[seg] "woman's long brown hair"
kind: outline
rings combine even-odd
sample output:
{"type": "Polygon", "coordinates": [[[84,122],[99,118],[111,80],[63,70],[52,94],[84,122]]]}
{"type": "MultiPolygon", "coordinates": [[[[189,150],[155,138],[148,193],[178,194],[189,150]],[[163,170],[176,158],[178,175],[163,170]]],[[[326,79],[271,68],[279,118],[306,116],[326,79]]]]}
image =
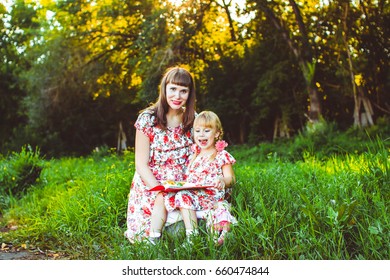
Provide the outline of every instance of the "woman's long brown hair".
{"type": "Polygon", "coordinates": [[[167,128],[167,124],[166,115],[169,109],[166,96],[166,85],[169,83],[175,84],[180,86],[184,86],[189,88],[189,94],[188,98],[186,102],[185,109],[183,117],[183,132],[185,133],[191,130],[195,116],[195,108],[196,96],[195,85],[194,80],[191,74],[186,69],[179,67],[173,67],[168,69],[167,69],[161,81],[160,86],[160,93],[156,103],[149,107],[148,109],[151,110],[156,117],[156,125],[165,130],[167,128]]]}

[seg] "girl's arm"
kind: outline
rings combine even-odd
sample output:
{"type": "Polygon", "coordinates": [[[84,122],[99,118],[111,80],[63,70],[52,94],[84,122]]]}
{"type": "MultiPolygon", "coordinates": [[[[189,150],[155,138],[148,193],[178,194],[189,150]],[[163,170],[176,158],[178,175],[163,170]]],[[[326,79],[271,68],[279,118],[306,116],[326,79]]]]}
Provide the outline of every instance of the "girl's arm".
{"type": "Polygon", "coordinates": [[[149,160],[150,146],[150,141],[148,137],[143,133],[137,129],[136,131],[135,144],[135,167],[137,172],[148,187],[151,188],[159,184],[152,172],[148,164],[149,160]]]}
{"type": "Polygon", "coordinates": [[[221,178],[225,186],[225,187],[229,187],[233,184],[235,183],[235,177],[233,169],[231,164],[227,164],[223,166],[222,165],[222,169],[223,177],[221,178]]]}
{"type": "Polygon", "coordinates": [[[215,187],[218,189],[222,189],[230,187],[231,185],[235,183],[235,177],[233,169],[231,164],[227,164],[223,166],[222,167],[222,173],[223,175],[219,177],[219,179],[216,183],[215,187]]]}
{"type": "Polygon", "coordinates": [[[229,165],[224,165],[222,168],[223,177],[221,177],[221,185],[224,185],[225,191],[225,199],[226,201],[230,201],[230,197],[231,195],[232,189],[230,188],[236,181],[233,169],[231,164],[227,164],[229,165]]]}

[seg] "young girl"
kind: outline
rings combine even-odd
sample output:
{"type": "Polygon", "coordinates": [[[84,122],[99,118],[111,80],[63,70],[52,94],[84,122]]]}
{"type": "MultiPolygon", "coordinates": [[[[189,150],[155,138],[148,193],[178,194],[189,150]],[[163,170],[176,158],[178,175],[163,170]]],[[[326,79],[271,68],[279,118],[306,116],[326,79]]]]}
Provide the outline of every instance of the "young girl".
{"type": "Polygon", "coordinates": [[[206,189],[188,190],[184,190],[177,193],[168,193],[165,197],[165,207],[169,212],[176,209],[180,209],[186,230],[187,240],[189,240],[193,234],[197,234],[197,222],[196,211],[203,211],[206,215],[207,225],[214,232],[218,233],[217,243],[222,244],[226,234],[230,228],[230,224],[238,222],[229,212],[230,205],[225,199],[225,188],[229,187],[234,183],[235,179],[234,172],[232,166],[235,162],[235,158],[223,149],[227,146],[227,142],[221,141],[223,134],[222,125],[217,115],[210,111],[202,111],[195,119],[193,129],[195,143],[192,148],[194,152],[190,159],[187,171],[187,182],[207,186],[214,186],[206,189]]]}

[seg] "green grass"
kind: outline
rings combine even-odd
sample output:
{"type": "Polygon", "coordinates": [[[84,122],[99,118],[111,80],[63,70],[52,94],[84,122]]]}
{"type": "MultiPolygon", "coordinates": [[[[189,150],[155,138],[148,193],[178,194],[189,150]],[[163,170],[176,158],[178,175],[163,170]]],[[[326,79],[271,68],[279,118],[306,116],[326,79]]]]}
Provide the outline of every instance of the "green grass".
{"type": "MultiPolygon", "coordinates": [[[[298,139],[291,143],[263,144],[251,147],[245,146],[230,147],[230,151],[236,158],[235,172],[238,180],[233,193],[233,212],[239,222],[233,229],[229,238],[223,246],[215,247],[205,231],[195,241],[192,250],[181,247],[184,238],[182,234],[167,233],[155,248],[145,244],[132,245],[123,236],[125,225],[128,192],[134,170],[134,153],[128,152],[123,156],[107,153],[103,155],[95,154],[85,158],[68,158],[44,160],[42,171],[39,178],[21,198],[5,194],[9,199],[2,205],[3,225],[13,225],[18,227],[16,231],[0,232],[1,242],[12,242],[66,253],[73,259],[285,259],[319,260],[324,259],[368,259],[381,260],[390,258],[390,233],[388,213],[390,197],[390,175],[389,142],[378,139],[355,142],[355,149],[348,141],[349,148],[335,145],[338,151],[321,144],[322,149],[313,141],[298,139]],[[305,145],[313,149],[300,149],[305,145]]],[[[3,157],[0,162],[4,164],[9,161],[3,157]]]]}

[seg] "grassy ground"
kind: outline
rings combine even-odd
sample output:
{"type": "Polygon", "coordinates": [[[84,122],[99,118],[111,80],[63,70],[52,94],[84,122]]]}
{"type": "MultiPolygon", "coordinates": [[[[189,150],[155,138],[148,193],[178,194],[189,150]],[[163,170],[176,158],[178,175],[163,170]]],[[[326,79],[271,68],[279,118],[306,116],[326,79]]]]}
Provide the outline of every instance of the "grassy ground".
{"type": "MultiPolygon", "coordinates": [[[[389,141],[383,138],[365,141],[351,140],[350,136],[334,136],[324,144],[321,137],[315,138],[306,136],[287,143],[263,144],[256,146],[232,146],[229,150],[236,158],[235,172],[238,180],[233,193],[233,212],[239,222],[233,229],[224,246],[216,247],[204,231],[190,249],[181,247],[184,236],[180,234],[167,233],[159,244],[154,247],[144,244],[131,245],[124,237],[127,197],[134,169],[134,156],[132,152],[119,156],[109,152],[96,152],[86,158],[36,159],[42,169],[37,181],[22,192],[14,194],[4,189],[0,202],[3,228],[14,229],[0,232],[0,243],[56,251],[72,259],[287,259],[390,259],[389,203],[390,181],[389,141]]],[[[16,180],[21,187],[19,174],[11,174],[10,169],[17,169],[10,158],[1,158],[1,181],[10,184],[16,180]]],[[[32,158],[37,151],[24,152],[32,158]]],[[[21,153],[13,156],[22,157],[21,153]]]]}

